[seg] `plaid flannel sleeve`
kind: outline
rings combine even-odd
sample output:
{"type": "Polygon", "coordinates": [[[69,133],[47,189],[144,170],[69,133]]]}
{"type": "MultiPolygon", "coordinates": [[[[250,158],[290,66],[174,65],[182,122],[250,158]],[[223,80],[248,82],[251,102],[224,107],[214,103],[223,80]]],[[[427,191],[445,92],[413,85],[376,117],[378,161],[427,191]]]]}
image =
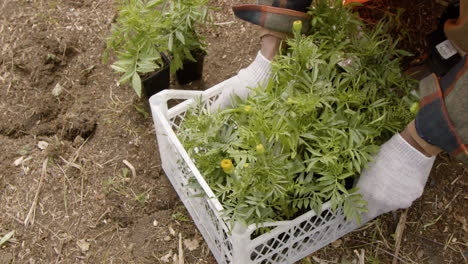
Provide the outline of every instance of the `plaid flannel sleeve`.
{"type": "MultiPolygon", "coordinates": [[[[415,123],[417,134],[427,142],[440,148],[455,156],[461,160],[466,164],[468,164],[468,82],[468,57],[466,53],[468,50],[468,0],[460,0],[458,18],[449,19],[444,22],[443,30],[450,43],[454,45],[463,56],[447,73],[438,77],[435,73],[421,81],[420,86],[421,99],[420,104],[421,108],[416,117],[415,123]]],[[[445,63],[450,62],[447,55],[440,62],[445,63]]],[[[442,54],[451,48],[438,50],[442,54]]],[[[440,44],[438,48],[442,48],[445,46],[440,44]]]]}
{"type": "Polygon", "coordinates": [[[434,73],[421,81],[420,85],[421,99],[420,104],[421,108],[417,115],[415,124],[418,135],[430,144],[437,146],[455,156],[468,165],[468,70],[468,56],[466,56],[458,63],[445,75],[439,79],[434,73]]]}

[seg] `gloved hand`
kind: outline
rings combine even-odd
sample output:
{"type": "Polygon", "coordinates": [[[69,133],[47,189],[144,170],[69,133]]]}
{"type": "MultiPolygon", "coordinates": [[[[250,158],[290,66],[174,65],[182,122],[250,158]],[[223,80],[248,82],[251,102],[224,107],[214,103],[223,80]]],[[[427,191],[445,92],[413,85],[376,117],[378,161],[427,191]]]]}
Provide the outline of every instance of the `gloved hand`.
{"type": "MultiPolygon", "coordinates": [[[[440,79],[434,74],[427,77],[420,82],[420,92],[421,96],[420,107],[415,120],[400,134],[396,135],[382,146],[379,152],[375,157],[375,162],[370,163],[368,168],[363,171],[357,185],[363,197],[368,203],[369,212],[363,215],[363,223],[381,214],[394,210],[408,207],[421,195],[433,164],[435,155],[443,149],[468,164],[468,106],[466,102],[468,95],[468,59],[466,55],[442,74],[438,73],[440,79]]],[[[457,25],[458,38],[455,38],[458,48],[462,48],[461,53],[465,52],[468,47],[468,0],[461,0],[460,18],[456,20],[446,20],[457,25]]],[[[438,46],[445,54],[448,50],[442,46],[438,46]]],[[[452,29],[445,22],[445,29],[452,29]]]]}
{"type": "Polygon", "coordinates": [[[399,133],[383,144],[378,154],[374,156],[375,161],[368,164],[368,168],[364,169],[357,184],[359,192],[368,203],[368,212],[362,215],[362,224],[376,217],[381,214],[398,209],[410,207],[412,202],[421,196],[435,159],[435,157],[427,157],[410,145],[399,133]]]}
{"type": "Polygon", "coordinates": [[[310,27],[310,16],[306,14],[307,8],[311,6],[312,0],[258,0],[256,5],[241,5],[233,7],[234,14],[241,19],[274,31],[286,33],[292,33],[292,29],[294,21],[298,20],[302,21],[302,33],[307,33],[310,27]]]}

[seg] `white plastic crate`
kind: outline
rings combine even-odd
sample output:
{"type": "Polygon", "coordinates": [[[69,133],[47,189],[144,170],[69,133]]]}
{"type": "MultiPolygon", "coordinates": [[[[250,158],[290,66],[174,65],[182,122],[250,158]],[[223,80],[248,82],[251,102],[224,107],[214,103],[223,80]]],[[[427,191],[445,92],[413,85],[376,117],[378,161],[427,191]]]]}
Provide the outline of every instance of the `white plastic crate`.
{"type": "Polygon", "coordinates": [[[154,121],[163,169],[211,250],[218,263],[244,264],[255,263],[267,264],[280,263],[293,263],[303,258],[353,230],[358,226],[352,222],[346,221],[342,211],[332,212],[329,203],[324,204],[322,212],[319,216],[312,210],[290,221],[264,223],[262,227],[272,227],[271,231],[262,235],[252,238],[257,227],[254,225],[246,226],[236,225],[232,231],[221,216],[222,206],[190,158],[181,143],[176,136],[177,131],[189,107],[195,103],[194,98],[201,96],[204,103],[208,105],[216,99],[227,82],[223,82],[205,91],[165,90],[151,97],[150,104],[154,121]],[[206,195],[193,197],[200,192],[186,186],[191,176],[197,180],[206,195]],[[170,99],[187,99],[169,109],[167,103],[170,99]]]}

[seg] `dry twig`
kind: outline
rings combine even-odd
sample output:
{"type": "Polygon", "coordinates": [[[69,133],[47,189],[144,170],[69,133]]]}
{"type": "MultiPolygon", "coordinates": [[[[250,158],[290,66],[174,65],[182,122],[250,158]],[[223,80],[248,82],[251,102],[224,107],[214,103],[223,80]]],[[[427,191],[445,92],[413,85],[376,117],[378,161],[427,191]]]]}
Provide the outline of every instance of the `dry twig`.
{"type": "Polygon", "coordinates": [[[183,234],[179,233],[179,245],[178,264],[184,264],[184,253],[182,243],[182,235],[183,234]]]}
{"type": "MultiPolygon", "coordinates": [[[[407,263],[418,264],[415,262],[409,258],[404,256],[396,256],[392,253],[380,247],[376,247],[376,250],[398,259],[401,263],[407,263]],[[406,259],[403,259],[404,258],[406,259]]],[[[367,245],[373,247],[375,243],[379,244],[383,244],[383,242],[382,241],[370,243],[365,241],[359,240],[353,240],[360,243],[362,243],[362,245],[356,247],[359,247],[363,245],[367,245]]]]}
{"type": "Polygon", "coordinates": [[[395,232],[396,236],[395,248],[394,257],[392,263],[392,264],[396,264],[398,262],[398,258],[401,244],[402,239],[407,217],[408,209],[404,209],[406,210],[401,214],[399,222],[395,232]]]}
{"type": "Polygon", "coordinates": [[[38,188],[37,188],[33,202],[27,215],[24,221],[24,225],[27,226],[30,224],[33,225],[34,223],[35,217],[35,213],[39,197],[39,194],[43,184],[43,181],[45,177],[47,169],[47,166],[48,158],[44,159],[41,172],[41,176],[38,188]]]}
{"type": "Polygon", "coordinates": [[[365,250],[363,249],[361,249],[359,253],[358,250],[354,250],[354,252],[357,256],[359,261],[359,264],[365,264],[365,250]]]}
{"type": "Polygon", "coordinates": [[[126,160],[121,161],[129,168],[132,173],[133,178],[137,177],[136,176],[136,171],[134,167],[131,163],[126,160]]]}
{"type": "Polygon", "coordinates": [[[412,263],[416,264],[416,262],[414,262],[414,261],[410,259],[405,259],[407,260],[400,258],[402,257],[396,256],[390,252],[386,250],[381,248],[377,248],[377,250],[389,255],[390,256],[392,256],[400,261],[400,262],[405,264],[406,263],[412,263]]]}

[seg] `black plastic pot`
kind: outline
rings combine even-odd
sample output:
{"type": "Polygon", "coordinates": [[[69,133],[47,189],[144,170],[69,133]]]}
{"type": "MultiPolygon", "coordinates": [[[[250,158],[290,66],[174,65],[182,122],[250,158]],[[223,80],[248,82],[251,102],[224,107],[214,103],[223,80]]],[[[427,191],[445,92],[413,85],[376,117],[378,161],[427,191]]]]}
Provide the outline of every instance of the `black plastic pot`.
{"type": "Polygon", "coordinates": [[[149,98],[153,95],[165,89],[169,88],[170,82],[170,62],[169,58],[165,55],[161,53],[164,63],[163,67],[149,76],[143,79],[142,84],[143,82],[143,92],[146,97],[149,98]]]}
{"type": "Polygon", "coordinates": [[[194,61],[187,60],[183,62],[183,68],[177,71],[176,74],[176,78],[179,84],[183,85],[195,81],[199,80],[202,78],[204,59],[206,55],[205,51],[201,50],[195,50],[191,52],[192,56],[196,59],[195,63],[194,61]]]}

